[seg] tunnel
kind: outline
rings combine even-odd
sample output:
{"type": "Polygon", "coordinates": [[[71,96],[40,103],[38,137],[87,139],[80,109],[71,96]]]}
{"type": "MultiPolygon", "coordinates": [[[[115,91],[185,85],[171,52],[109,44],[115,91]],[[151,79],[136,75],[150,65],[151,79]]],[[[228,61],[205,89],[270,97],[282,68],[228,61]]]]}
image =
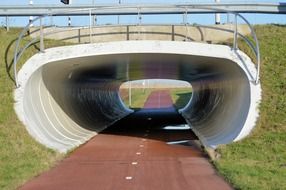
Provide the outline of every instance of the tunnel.
{"type": "Polygon", "coordinates": [[[221,144],[227,144],[241,139],[249,134],[254,127],[259,113],[258,107],[261,99],[261,86],[254,82],[256,74],[255,65],[248,56],[239,50],[233,51],[229,46],[189,42],[159,41],[120,41],[114,42],[76,45],[52,48],[46,50],[31,57],[18,72],[19,87],[15,91],[15,109],[19,118],[24,124],[29,133],[38,141],[48,147],[63,152],[70,150],[85,142],[113,124],[134,112],[135,111],[125,106],[120,97],[119,92],[120,85],[127,81],[146,79],[171,79],[189,82],[193,88],[192,97],[186,106],[178,111],[201,141],[204,146],[214,148],[221,144]]]}

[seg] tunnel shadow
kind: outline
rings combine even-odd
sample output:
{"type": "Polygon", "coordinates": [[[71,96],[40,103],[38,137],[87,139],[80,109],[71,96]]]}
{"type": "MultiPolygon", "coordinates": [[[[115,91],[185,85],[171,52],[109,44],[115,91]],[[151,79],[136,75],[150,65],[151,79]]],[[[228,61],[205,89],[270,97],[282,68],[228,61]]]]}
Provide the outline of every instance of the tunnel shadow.
{"type": "Polygon", "coordinates": [[[170,90],[156,90],[151,93],[147,98],[144,104],[144,108],[137,108],[135,112],[124,118],[118,121],[108,128],[101,133],[104,134],[124,136],[128,136],[140,138],[145,138],[162,141],[172,144],[190,145],[189,141],[198,139],[187,124],[185,120],[178,112],[176,108],[178,104],[182,107],[186,105],[191,97],[191,93],[188,92],[182,93],[179,92],[175,94],[179,97],[175,103],[172,102],[170,94],[170,90]],[[161,98],[161,102],[158,98],[158,94],[161,98]],[[157,101],[160,101],[159,105],[157,101]]]}

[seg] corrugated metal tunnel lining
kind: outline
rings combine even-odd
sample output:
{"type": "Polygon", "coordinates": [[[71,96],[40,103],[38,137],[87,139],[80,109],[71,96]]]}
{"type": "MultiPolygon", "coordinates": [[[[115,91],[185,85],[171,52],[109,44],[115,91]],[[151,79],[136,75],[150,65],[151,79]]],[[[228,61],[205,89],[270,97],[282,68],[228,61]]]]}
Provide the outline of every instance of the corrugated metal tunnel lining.
{"type": "Polygon", "coordinates": [[[134,42],[119,42],[100,44],[82,45],[49,49],[46,53],[35,55],[25,64],[19,73],[21,87],[16,90],[15,98],[17,102],[16,109],[20,118],[25,124],[30,133],[43,144],[61,151],[65,151],[82,143],[116,121],[133,112],[125,107],[120,98],[118,91],[121,84],[127,80],[150,79],[158,78],[183,80],[191,83],[193,90],[193,96],[188,105],[179,111],[206,146],[215,146],[219,144],[229,143],[239,139],[248,134],[255,124],[257,112],[252,113],[256,108],[260,99],[260,86],[251,83],[249,73],[253,72],[254,64],[244,55],[244,60],[234,57],[234,53],[229,47],[225,46],[180,42],[136,41],[134,42]]]}

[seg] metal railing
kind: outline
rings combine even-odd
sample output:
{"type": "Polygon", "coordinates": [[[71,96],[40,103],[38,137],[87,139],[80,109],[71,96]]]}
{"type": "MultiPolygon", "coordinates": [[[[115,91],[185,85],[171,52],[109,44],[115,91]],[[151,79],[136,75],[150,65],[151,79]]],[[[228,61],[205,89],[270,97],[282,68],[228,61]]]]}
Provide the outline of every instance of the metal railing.
{"type": "MultiPolygon", "coordinates": [[[[234,15],[233,26],[234,30],[222,28],[214,26],[200,25],[197,24],[192,26],[196,26],[206,28],[214,30],[218,30],[226,32],[233,33],[233,44],[232,48],[235,53],[238,49],[238,39],[239,37],[244,40],[254,53],[256,57],[256,65],[257,73],[255,77],[253,77],[253,82],[258,85],[260,77],[260,56],[259,43],[255,32],[252,26],[245,17],[238,13],[225,10],[209,8],[210,7],[204,7],[200,6],[199,9],[212,10],[222,13],[230,14],[234,15]],[[238,31],[238,18],[241,18],[246,24],[250,30],[254,43],[245,36],[238,31]]],[[[44,37],[55,33],[56,32],[45,32],[45,29],[42,23],[43,18],[50,17],[54,14],[49,14],[47,15],[43,15],[35,18],[28,24],[24,28],[19,35],[16,43],[14,55],[14,60],[13,65],[14,71],[14,75],[16,87],[19,87],[19,84],[17,75],[18,71],[17,67],[19,60],[25,51],[28,47],[35,43],[40,42],[40,52],[44,53],[45,47],[44,41],[44,37]],[[34,38],[20,49],[20,44],[23,39],[26,35],[25,34],[29,32],[30,28],[36,21],[40,21],[40,33],[39,37],[34,38]]],[[[94,7],[89,9],[82,9],[82,11],[89,11],[89,25],[81,27],[80,28],[88,28],[89,30],[89,43],[93,43],[92,39],[94,35],[93,28],[99,26],[93,26],[92,21],[93,16],[92,11],[93,13],[94,7]]],[[[142,22],[142,16],[140,12],[141,9],[144,8],[137,5],[138,12],[137,16],[138,24],[128,24],[120,25],[119,23],[116,25],[106,25],[109,26],[145,26],[142,22]]],[[[187,19],[189,9],[194,9],[199,8],[193,5],[189,6],[185,5],[187,6],[181,7],[182,13],[187,19]]],[[[185,38],[187,42],[189,32],[188,27],[191,26],[186,20],[185,23],[176,25],[181,25],[186,27],[186,34],[185,38]]],[[[60,32],[75,30],[78,30],[79,28],[67,28],[66,30],[60,32]]],[[[141,32],[138,28],[138,36],[140,36],[141,32]]],[[[72,10],[67,11],[72,13],[72,10]]],[[[55,13],[56,16],[60,13],[55,13]]],[[[80,10],[73,10],[78,12],[80,10]]]]}

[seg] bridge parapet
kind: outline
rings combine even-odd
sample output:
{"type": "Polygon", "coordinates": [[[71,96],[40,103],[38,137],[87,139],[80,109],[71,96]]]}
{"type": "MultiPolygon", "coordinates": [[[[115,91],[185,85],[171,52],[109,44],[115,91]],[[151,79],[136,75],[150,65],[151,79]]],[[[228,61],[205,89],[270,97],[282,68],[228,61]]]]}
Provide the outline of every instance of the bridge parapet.
{"type": "MultiPolygon", "coordinates": [[[[150,40],[173,41],[191,41],[211,43],[218,43],[225,42],[233,38],[233,34],[228,31],[234,30],[233,24],[229,24],[214,26],[216,25],[210,25],[209,28],[196,25],[184,25],[174,24],[156,25],[146,24],[144,25],[116,25],[96,26],[92,27],[92,35],[91,40],[89,34],[90,29],[86,27],[46,27],[44,30],[45,35],[45,39],[49,39],[62,40],[67,42],[76,43],[88,43],[91,41],[94,43],[107,42],[117,41],[140,40],[150,40]],[[211,29],[216,26],[218,30],[211,29]]],[[[40,27],[31,27],[30,30],[30,36],[33,38],[40,38],[40,27]]],[[[243,35],[249,35],[250,33],[247,25],[238,25],[238,31],[243,35]]]]}

